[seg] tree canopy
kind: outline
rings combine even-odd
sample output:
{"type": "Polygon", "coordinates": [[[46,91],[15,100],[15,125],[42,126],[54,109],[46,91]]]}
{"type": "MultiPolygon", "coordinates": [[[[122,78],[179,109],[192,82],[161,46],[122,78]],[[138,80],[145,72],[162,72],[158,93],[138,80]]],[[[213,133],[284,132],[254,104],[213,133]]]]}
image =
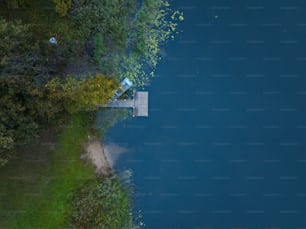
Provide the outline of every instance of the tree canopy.
{"type": "Polygon", "coordinates": [[[142,1],[134,0],[92,0],[88,1],[82,0],[75,0],[70,13],[74,21],[79,28],[78,31],[79,37],[85,41],[93,41],[96,51],[94,56],[95,62],[99,64],[101,71],[106,74],[115,74],[121,79],[127,77],[134,81],[136,85],[141,86],[145,84],[153,74],[160,57],[160,47],[165,44],[167,40],[172,39],[177,32],[177,22],[183,20],[183,16],[181,12],[172,10],[169,3],[165,0],[146,0],[142,1]]]}
{"type": "Polygon", "coordinates": [[[44,102],[42,91],[33,85],[32,81],[25,77],[15,77],[11,76],[4,78],[0,78],[0,151],[0,164],[5,164],[11,156],[16,146],[29,142],[33,137],[37,136],[40,124],[42,124],[46,114],[45,112],[48,104],[44,102]]]}
{"type": "Polygon", "coordinates": [[[42,71],[41,64],[41,60],[39,47],[38,42],[33,39],[32,32],[30,28],[31,26],[27,24],[24,24],[20,21],[7,21],[3,19],[0,19],[0,35],[1,39],[0,46],[0,77],[4,75],[6,77],[12,75],[36,75],[37,73],[42,71]]]}
{"type": "Polygon", "coordinates": [[[62,104],[63,108],[70,113],[78,112],[84,110],[97,110],[99,105],[103,105],[109,101],[114,95],[114,91],[118,86],[118,82],[115,77],[107,76],[100,74],[96,74],[95,76],[89,75],[87,79],[83,78],[79,80],[75,79],[74,77],[70,76],[63,82],[58,78],[54,78],[46,84],[49,99],[58,105],[62,104]]]}

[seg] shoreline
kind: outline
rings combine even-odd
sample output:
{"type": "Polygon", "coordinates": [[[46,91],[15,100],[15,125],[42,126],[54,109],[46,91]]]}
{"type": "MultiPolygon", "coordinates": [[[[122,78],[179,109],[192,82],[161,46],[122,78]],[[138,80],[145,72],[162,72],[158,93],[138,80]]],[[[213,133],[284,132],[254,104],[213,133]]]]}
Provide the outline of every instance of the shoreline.
{"type": "Polygon", "coordinates": [[[91,162],[90,163],[94,165],[95,169],[95,173],[99,174],[100,175],[107,176],[111,174],[112,170],[112,163],[113,165],[110,155],[110,153],[106,153],[103,145],[99,140],[95,138],[96,139],[91,140],[85,144],[84,148],[86,153],[81,156],[82,159],[86,159],[91,162]]]}

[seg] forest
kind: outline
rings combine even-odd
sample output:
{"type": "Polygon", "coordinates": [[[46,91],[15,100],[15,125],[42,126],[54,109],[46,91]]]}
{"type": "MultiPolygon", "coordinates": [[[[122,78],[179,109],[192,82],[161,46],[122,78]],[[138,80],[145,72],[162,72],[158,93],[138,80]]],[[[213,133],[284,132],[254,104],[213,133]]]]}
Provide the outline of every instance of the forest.
{"type": "Polygon", "coordinates": [[[4,223],[0,227],[17,228],[97,228],[139,228],[143,222],[136,222],[138,218],[133,212],[131,200],[132,191],[130,187],[123,185],[116,173],[106,177],[95,176],[90,168],[80,161],[62,162],[63,158],[79,158],[87,136],[103,136],[107,126],[98,131],[94,125],[99,105],[106,104],[112,97],[121,80],[127,77],[138,87],[144,87],[154,74],[157,65],[161,58],[160,49],[167,41],[173,39],[178,32],[178,23],[184,19],[182,13],[174,9],[164,0],[5,0],[0,2],[0,171],[0,178],[4,180],[0,189],[0,194],[8,192],[12,189],[17,196],[8,197],[0,195],[0,203],[4,203],[11,211],[1,207],[0,221],[4,223]],[[42,172],[42,168],[24,168],[30,180],[24,179],[20,184],[5,182],[6,178],[14,174],[18,177],[19,166],[29,166],[24,163],[29,157],[33,160],[41,157],[45,159],[43,166],[49,170],[42,172]],[[35,188],[45,190],[38,198],[29,199],[19,196],[31,181],[35,188]],[[58,178],[47,182],[35,173],[41,173],[46,175],[58,178]],[[47,149],[41,142],[51,142],[55,149],[47,149]],[[25,213],[19,214],[13,213],[21,207],[25,213]],[[74,148],[70,142],[78,142],[74,148]],[[57,42],[49,42],[52,37],[57,42]]]}

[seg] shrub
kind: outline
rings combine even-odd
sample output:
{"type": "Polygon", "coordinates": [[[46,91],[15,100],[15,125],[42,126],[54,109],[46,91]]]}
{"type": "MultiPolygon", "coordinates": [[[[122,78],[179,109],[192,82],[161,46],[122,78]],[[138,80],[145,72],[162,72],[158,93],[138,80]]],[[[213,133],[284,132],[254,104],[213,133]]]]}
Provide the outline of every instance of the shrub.
{"type": "Polygon", "coordinates": [[[113,229],[127,229],[136,228],[133,224],[132,208],[129,196],[130,190],[121,184],[120,180],[116,175],[112,175],[104,178],[100,181],[88,182],[81,186],[79,190],[76,191],[72,199],[72,213],[70,218],[71,226],[80,229],[90,228],[113,229]]]}

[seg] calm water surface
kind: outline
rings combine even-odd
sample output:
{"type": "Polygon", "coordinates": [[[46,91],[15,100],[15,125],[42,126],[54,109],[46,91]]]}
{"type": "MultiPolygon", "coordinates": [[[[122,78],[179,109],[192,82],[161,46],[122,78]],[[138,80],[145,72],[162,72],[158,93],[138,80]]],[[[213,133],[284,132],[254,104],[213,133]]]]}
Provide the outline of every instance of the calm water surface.
{"type": "Polygon", "coordinates": [[[120,169],[129,168],[133,170],[136,187],[135,206],[143,210],[144,220],[148,229],[171,228],[251,228],[306,228],[306,77],[305,73],[306,59],[306,1],[294,0],[265,1],[261,0],[197,0],[191,1],[175,0],[172,4],[184,12],[185,20],[181,26],[183,33],[173,42],[168,44],[166,48],[167,56],[157,69],[157,76],[153,79],[149,88],[150,100],[149,118],[136,118],[118,124],[109,131],[107,141],[129,149],[129,152],[121,156],[116,166],[120,169]]]}

